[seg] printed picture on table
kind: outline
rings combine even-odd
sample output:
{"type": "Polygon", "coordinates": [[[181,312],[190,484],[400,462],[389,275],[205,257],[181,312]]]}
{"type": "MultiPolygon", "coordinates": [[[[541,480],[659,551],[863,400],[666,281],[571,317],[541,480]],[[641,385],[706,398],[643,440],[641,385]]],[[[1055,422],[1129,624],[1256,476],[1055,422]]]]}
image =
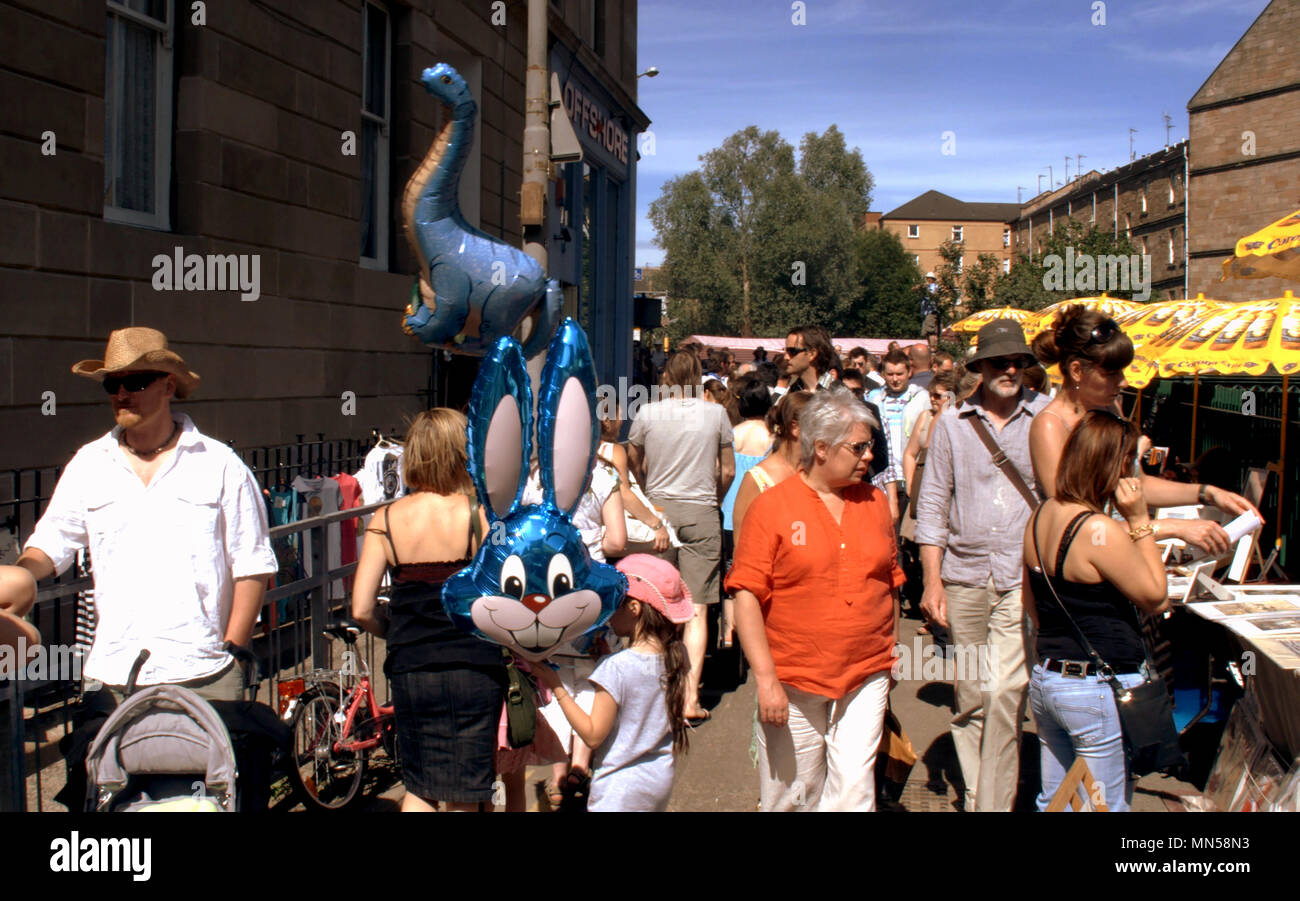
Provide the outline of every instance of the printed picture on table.
{"type": "Polygon", "coordinates": [[[1259,599],[1235,601],[1209,605],[1224,616],[1238,616],[1252,614],[1283,613],[1297,613],[1297,605],[1289,599],[1283,598],[1259,598],[1259,599]]]}

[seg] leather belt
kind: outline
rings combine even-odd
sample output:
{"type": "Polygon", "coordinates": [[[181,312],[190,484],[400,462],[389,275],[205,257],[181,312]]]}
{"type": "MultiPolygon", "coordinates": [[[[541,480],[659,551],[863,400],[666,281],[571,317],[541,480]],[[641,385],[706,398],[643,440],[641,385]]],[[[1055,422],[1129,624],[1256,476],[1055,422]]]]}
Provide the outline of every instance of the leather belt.
{"type": "MultiPolygon", "coordinates": [[[[1043,668],[1048,671],[1059,673],[1068,677],[1083,678],[1097,675],[1097,665],[1091,662],[1068,660],[1059,660],[1048,658],[1042,662],[1043,668]]],[[[1116,675],[1128,674],[1140,672],[1136,669],[1114,671],[1116,675]]]]}

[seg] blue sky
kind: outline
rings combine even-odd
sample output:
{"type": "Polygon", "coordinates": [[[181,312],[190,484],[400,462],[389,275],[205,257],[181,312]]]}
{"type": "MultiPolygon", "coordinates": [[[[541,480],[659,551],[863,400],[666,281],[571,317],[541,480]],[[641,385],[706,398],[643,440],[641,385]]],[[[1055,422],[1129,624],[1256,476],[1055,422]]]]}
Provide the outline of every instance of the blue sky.
{"type": "Polygon", "coordinates": [[[1094,0],[804,0],[806,25],[795,26],[789,0],[643,0],[638,4],[638,59],[640,70],[656,65],[659,77],[638,79],[639,104],[651,119],[655,153],[642,155],[637,171],[637,266],[663,261],[646,213],[666,180],[699,167],[699,157],[748,124],[779,131],[796,149],[803,134],[837,124],[851,146],[859,147],[876,182],[871,209],[886,212],[931,188],[968,201],[1015,202],[1019,185],[1024,199],[1034,195],[1050,164],[1059,183],[1069,154],[1071,178],[1082,153],[1084,170],[1113,168],[1129,161],[1129,127],[1138,129],[1133,148],[1140,157],[1165,145],[1164,112],[1172,117],[1171,143],[1188,137],[1187,102],[1262,10],[1269,0],[1108,0],[1104,25],[1092,25],[1094,0]],[[955,155],[942,154],[942,134],[955,132],[955,155]]]}

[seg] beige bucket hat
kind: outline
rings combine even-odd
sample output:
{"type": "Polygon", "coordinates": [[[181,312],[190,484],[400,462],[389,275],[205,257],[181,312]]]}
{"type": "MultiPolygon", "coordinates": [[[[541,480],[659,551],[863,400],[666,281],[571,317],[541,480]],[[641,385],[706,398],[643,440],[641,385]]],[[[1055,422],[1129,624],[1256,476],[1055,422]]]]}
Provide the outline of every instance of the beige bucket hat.
{"type": "Polygon", "coordinates": [[[113,331],[108,339],[104,360],[82,360],[71,367],[72,373],[102,382],[106,376],[125,371],[136,370],[161,371],[176,377],[176,398],[185,399],[197,386],[201,377],[188,369],[181,356],[168,349],[166,336],[160,331],[146,327],[129,327],[113,331]]]}

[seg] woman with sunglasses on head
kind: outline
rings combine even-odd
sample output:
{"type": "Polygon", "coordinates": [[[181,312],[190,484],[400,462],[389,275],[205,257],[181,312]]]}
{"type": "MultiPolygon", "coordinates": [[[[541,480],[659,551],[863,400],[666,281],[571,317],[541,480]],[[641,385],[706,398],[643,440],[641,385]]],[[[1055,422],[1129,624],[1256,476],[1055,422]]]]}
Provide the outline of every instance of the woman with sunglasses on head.
{"type": "MultiPolygon", "coordinates": [[[[1119,393],[1125,383],[1123,371],[1134,358],[1133,344],[1114,321],[1097,311],[1076,304],[1063,310],[1053,325],[1035,338],[1032,350],[1045,367],[1058,363],[1064,386],[1030,429],[1031,456],[1037,484],[1048,497],[1054,496],[1057,470],[1067,438],[1089,410],[1119,410],[1119,393]]],[[[1220,508],[1235,516],[1254,508],[1243,496],[1206,484],[1182,484],[1140,474],[1137,469],[1131,474],[1140,478],[1147,502],[1154,507],[1204,504],[1220,508]]],[[[1159,538],[1177,538],[1217,555],[1228,552],[1228,536],[1220,525],[1207,519],[1182,520],[1158,520],[1155,525],[1159,538]]]]}
{"type": "Polygon", "coordinates": [[[896,632],[896,590],[902,585],[889,506],[882,492],[864,480],[871,457],[871,429],[876,421],[857,395],[840,385],[813,394],[799,415],[801,456],[798,472],[756,497],[746,514],[725,588],[735,593],[736,629],[758,687],[761,809],[766,810],[875,810],[874,761],[883,726],[896,632]]]}
{"type": "Polygon", "coordinates": [[[1086,759],[1094,781],[1087,793],[1113,811],[1128,811],[1132,792],[1114,694],[1078,633],[1113,672],[1121,687],[1132,688],[1146,680],[1142,670],[1146,657],[1137,610],[1151,615],[1167,609],[1165,574],[1141,480],[1130,476],[1137,456],[1137,431],[1108,409],[1083,413],[1067,439],[1055,472],[1054,497],[1038,508],[1024,533],[1024,607],[1037,628],[1037,663],[1031,674],[1029,694],[1040,741],[1042,788],[1036,806],[1044,811],[1077,756],[1086,759]],[[1102,512],[1110,503],[1127,521],[1123,524],[1102,512]]]}

